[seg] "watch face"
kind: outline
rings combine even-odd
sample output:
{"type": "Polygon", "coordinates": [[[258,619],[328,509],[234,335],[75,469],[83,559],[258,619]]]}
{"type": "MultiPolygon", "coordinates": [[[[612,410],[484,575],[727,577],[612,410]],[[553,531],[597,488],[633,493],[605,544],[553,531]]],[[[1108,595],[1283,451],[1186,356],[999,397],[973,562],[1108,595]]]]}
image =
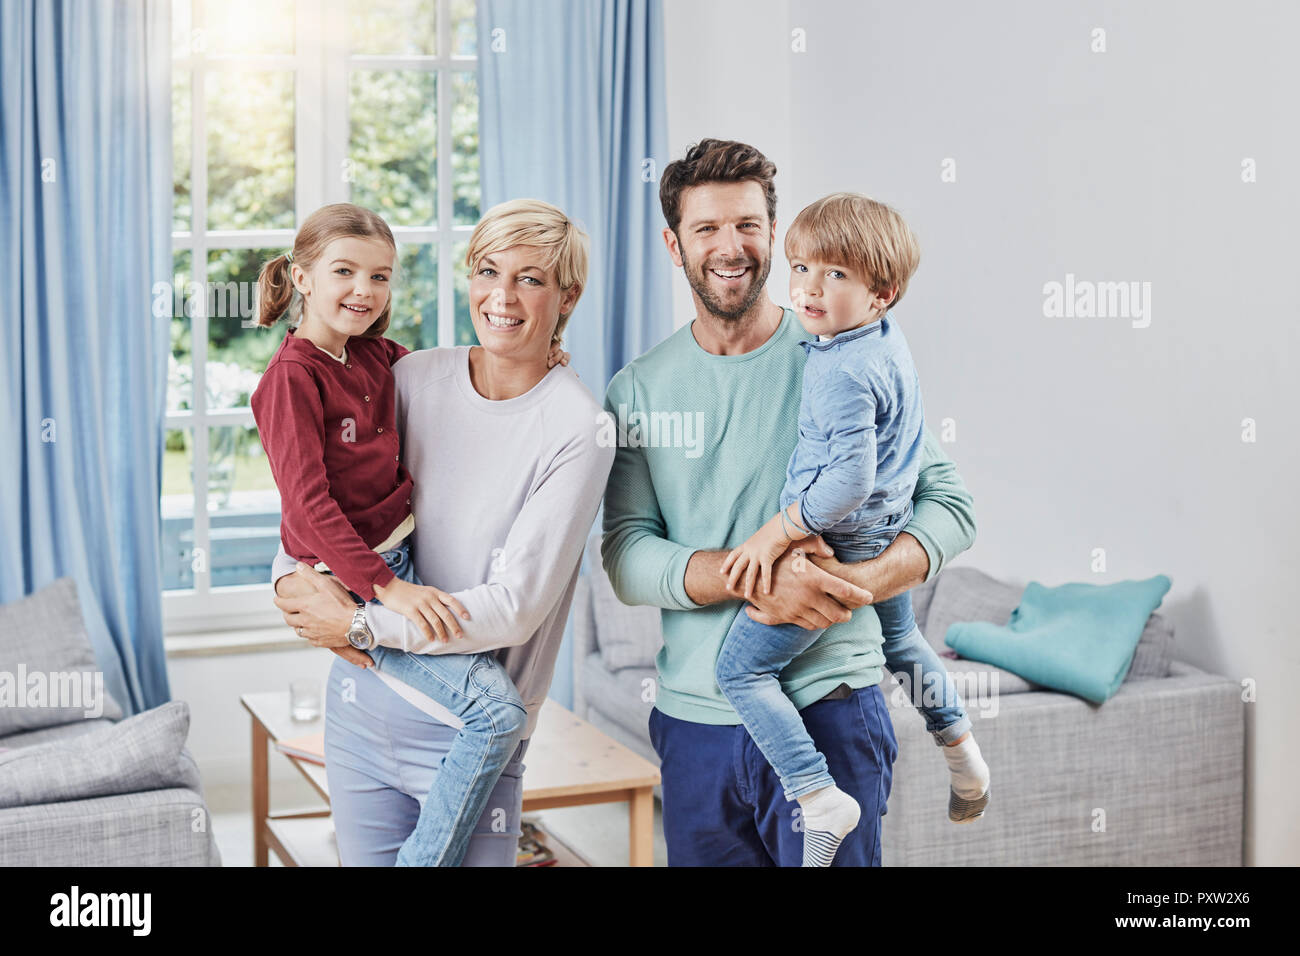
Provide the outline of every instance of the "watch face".
{"type": "Polygon", "coordinates": [[[368,649],[370,641],[370,634],[364,629],[351,629],[347,633],[347,637],[351,645],[356,648],[362,650],[368,649]]]}

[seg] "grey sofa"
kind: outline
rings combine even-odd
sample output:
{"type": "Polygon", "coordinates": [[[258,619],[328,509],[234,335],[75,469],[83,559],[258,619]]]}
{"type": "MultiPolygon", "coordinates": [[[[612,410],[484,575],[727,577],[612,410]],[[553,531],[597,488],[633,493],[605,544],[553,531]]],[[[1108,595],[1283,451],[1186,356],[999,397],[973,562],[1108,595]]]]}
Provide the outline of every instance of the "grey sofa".
{"type": "MultiPolygon", "coordinates": [[[[189,724],[188,706],[176,701],[124,720],[119,705],[109,697],[102,701],[103,716],[87,719],[84,707],[0,706],[0,866],[220,866],[220,859],[194,761],[184,746],[189,724]]],[[[62,579],[28,597],[0,608],[0,671],[72,675],[94,672],[96,666],[81,616],[75,585],[70,579],[62,579]]]]}
{"type": "MultiPolygon", "coordinates": [[[[963,693],[979,744],[992,772],[991,801],[984,818],[958,827],[947,820],[947,769],[920,716],[891,676],[883,683],[899,745],[883,832],[884,865],[1241,865],[1243,858],[1244,706],[1237,683],[1172,659],[1174,628],[1157,612],[1148,622],[1127,678],[1117,694],[1101,706],[1041,688],[997,667],[961,659],[946,662],[963,693]]],[[[646,728],[655,690],[654,656],[663,641],[657,608],[622,606],[601,567],[598,536],[592,536],[574,602],[574,712],[657,764],[646,728]]],[[[948,626],[956,620],[986,620],[1005,625],[1023,590],[969,568],[951,568],[912,593],[917,621],[940,652],[948,626]]]]}

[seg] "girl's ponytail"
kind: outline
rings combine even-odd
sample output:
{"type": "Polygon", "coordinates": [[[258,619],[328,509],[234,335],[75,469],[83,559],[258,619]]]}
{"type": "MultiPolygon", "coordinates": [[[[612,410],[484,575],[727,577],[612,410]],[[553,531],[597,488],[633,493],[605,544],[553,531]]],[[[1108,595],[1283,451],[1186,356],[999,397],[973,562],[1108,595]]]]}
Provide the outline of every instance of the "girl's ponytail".
{"type": "Polygon", "coordinates": [[[271,327],[284,316],[292,303],[295,291],[291,276],[292,253],[286,253],[268,261],[262,268],[258,280],[258,312],[257,325],[263,327],[271,327]]]}

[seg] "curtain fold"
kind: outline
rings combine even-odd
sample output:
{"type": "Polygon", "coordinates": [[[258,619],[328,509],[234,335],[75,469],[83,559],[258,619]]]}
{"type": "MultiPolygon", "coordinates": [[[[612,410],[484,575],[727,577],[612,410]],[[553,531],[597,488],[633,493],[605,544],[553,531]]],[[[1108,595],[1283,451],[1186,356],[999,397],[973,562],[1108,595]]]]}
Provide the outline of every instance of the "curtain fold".
{"type": "Polygon", "coordinates": [[[152,315],[153,284],[171,278],[170,4],[164,0],[6,0],[0,7],[0,269],[0,368],[5,409],[0,426],[0,601],[14,600],[66,575],[75,579],[87,627],[107,687],[129,715],[169,700],[163,645],[159,514],[169,317],[152,315]]]}
{"type": "Polygon", "coordinates": [[[658,173],[668,160],[661,0],[479,0],[477,17],[480,120],[480,163],[483,209],[511,198],[538,198],[555,204],[586,228],[593,242],[589,283],[565,332],[565,346],[573,356],[571,363],[598,398],[615,372],[672,332],[670,264],[661,239],[663,223],[658,200],[658,173]]]}
{"type": "MultiPolygon", "coordinates": [[[[574,368],[600,402],[614,373],[672,333],[670,261],[662,243],[663,219],[658,200],[658,175],[668,160],[661,0],[478,0],[477,17],[482,209],[512,198],[537,198],[553,203],[587,230],[592,242],[588,285],[565,331],[564,342],[574,368]]],[[[569,624],[560,651],[550,696],[569,707],[572,703],[572,632],[569,624]]]]}

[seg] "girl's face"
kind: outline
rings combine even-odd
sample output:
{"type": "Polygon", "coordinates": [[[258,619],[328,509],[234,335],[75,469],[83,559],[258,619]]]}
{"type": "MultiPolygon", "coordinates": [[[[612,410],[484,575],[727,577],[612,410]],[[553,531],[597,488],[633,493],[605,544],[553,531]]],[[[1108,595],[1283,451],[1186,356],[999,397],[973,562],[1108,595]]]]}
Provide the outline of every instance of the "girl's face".
{"type": "Polygon", "coordinates": [[[304,270],[295,263],[292,272],[294,283],[304,298],[304,322],[318,323],[336,334],[349,337],[363,334],[377,319],[389,302],[395,251],[385,240],[374,238],[350,236],[333,239],[310,270],[304,270]]]}
{"type": "Polygon", "coordinates": [[[543,268],[545,259],[542,251],[534,247],[519,245],[484,255],[470,277],[469,294],[473,324],[479,341],[486,350],[496,356],[520,361],[545,363],[560,315],[572,309],[581,291],[577,286],[562,292],[554,273],[543,268]]]}

